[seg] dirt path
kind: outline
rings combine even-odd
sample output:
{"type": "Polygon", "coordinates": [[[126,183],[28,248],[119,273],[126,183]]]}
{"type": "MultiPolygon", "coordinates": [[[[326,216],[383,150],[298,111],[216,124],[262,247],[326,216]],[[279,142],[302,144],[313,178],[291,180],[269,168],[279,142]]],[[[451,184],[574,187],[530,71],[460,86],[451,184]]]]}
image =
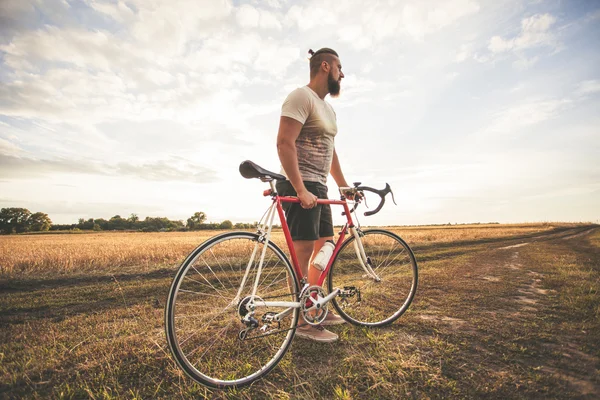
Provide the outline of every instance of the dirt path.
{"type": "MultiPolygon", "coordinates": [[[[435,291],[428,294],[428,283],[423,282],[424,289],[419,296],[431,296],[427,308],[418,317],[453,342],[457,339],[464,340],[462,359],[473,368],[488,375],[487,379],[492,387],[496,381],[498,391],[487,392],[498,396],[509,385],[519,388],[518,392],[505,395],[512,398],[522,392],[527,397],[547,397],[537,391],[532,394],[526,388],[533,384],[561,388],[550,397],[600,399],[600,343],[589,336],[588,325],[568,316],[586,310],[574,310],[578,303],[568,304],[569,296],[566,292],[576,290],[565,285],[580,283],[560,280],[556,274],[575,273],[563,270],[574,266],[566,264],[569,258],[585,258],[597,269],[598,251],[581,245],[598,228],[574,228],[555,232],[547,232],[524,239],[499,241],[475,253],[467,268],[463,265],[456,268],[453,285],[445,285],[445,295],[464,289],[455,301],[445,299],[435,291]],[[476,304],[464,304],[469,298],[476,304]]],[[[595,326],[599,322],[596,315],[595,326]]]]}

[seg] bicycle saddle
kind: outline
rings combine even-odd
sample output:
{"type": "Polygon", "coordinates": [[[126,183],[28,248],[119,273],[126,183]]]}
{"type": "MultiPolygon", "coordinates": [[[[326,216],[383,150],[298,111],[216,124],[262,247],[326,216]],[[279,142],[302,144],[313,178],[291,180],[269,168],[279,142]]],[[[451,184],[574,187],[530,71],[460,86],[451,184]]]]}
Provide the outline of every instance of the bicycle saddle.
{"type": "Polygon", "coordinates": [[[280,174],[274,173],[263,168],[252,162],[253,161],[246,160],[240,164],[239,169],[240,173],[243,177],[247,179],[258,178],[266,182],[274,180],[272,179],[281,180],[286,180],[286,177],[280,174]]]}

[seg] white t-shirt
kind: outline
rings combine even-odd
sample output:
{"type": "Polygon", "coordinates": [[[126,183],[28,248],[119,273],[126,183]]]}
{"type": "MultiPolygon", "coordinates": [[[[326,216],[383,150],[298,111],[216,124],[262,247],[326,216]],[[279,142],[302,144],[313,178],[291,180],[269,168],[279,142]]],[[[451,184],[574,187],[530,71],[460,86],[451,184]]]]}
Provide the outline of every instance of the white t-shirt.
{"type": "MultiPolygon", "coordinates": [[[[288,96],[282,106],[281,116],[292,118],[303,124],[301,131],[295,143],[297,151],[299,170],[303,180],[323,183],[325,186],[332,162],[334,147],[334,138],[337,133],[336,115],[331,105],[322,99],[307,85],[294,90],[288,96]]],[[[282,167],[281,173],[287,176],[282,167]]]]}

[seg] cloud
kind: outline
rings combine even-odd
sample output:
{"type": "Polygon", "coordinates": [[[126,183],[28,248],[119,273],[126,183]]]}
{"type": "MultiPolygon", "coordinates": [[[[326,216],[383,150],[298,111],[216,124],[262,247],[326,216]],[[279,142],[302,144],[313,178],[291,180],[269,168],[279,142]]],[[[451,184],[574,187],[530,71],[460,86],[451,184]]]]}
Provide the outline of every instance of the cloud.
{"type": "Polygon", "coordinates": [[[579,95],[587,95],[596,93],[600,92],[600,81],[598,80],[587,80],[580,83],[578,88],[576,92],[579,95]]]}
{"type": "Polygon", "coordinates": [[[282,26],[277,15],[270,11],[258,9],[248,4],[245,4],[236,10],[236,20],[238,24],[244,28],[253,28],[272,29],[280,31],[282,30],[282,26]]]}
{"type": "Polygon", "coordinates": [[[549,14],[537,14],[527,18],[523,19],[521,23],[521,32],[513,38],[505,39],[499,36],[495,36],[491,38],[489,43],[488,48],[492,53],[499,53],[517,50],[524,50],[542,46],[557,47],[557,42],[555,37],[549,28],[556,22],[556,18],[549,14]]]}
{"type": "MultiPolygon", "coordinates": [[[[14,155],[19,153],[22,151],[18,146],[11,142],[4,139],[0,138],[0,158],[2,154],[3,155],[14,155]]],[[[0,162],[1,164],[1,159],[0,162]]]]}
{"type": "Polygon", "coordinates": [[[106,3],[94,0],[90,0],[89,4],[93,9],[108,16],[121,23],[129,22],[135,19],[136,15],[135,10],[126,3],[120,0],[115,3],[106,3]]]}
{"type": "Polygon", "coordinates": [[[455,57],[455,58],[454,62],[459,63],[464,61],[471,56],[471,46],[468,44],[462,44],[459,49],[455,57]]]}
{"type": "Polygon", "coordinates": [[[116,174],[123,176],[132,176],[155,181],[184,181],[198,183],[205,183],[217,181],[217,173],[212,169],[192,163],[180,157],[172,157],[168,160],[163,160],[137,165],[124,162],[118,164],[116,174]]]}
{"type": "Polygon", "coordinates": [[[103,31],[92,31],[80,28],[62,28],[55,26],[46,26],[42,29],[25,32],[14,37],[8,45],[0,46],[0,50],[6,53],[4,63],[16,69],[29,65],[28,70],[39,70],[32,65],[39,66],[43,62],[70,64],[76,67],[108,71],[115,67],[127,68],[127,63],[139,56],[140,51],[130,44],[117,40],[111,33],[103,31]]]}
{"type": "Polygon", "coordinates": [[[294,5],[287,11],[284,21],[284,25],[297,26],[301,32],[309,32],[318,27],[322,29],[329,27],[336,28],[338,40],[349,45],[358,50],[366,49],[370,46],[382,43],[392,38],[396,40],[399,35],[404,35],[421,42],[426,36],[437,32],[455,23],[462,18],[478,12],[480,8],[477,2],[469,0],[458,0],[402,3],[398,2],[365,2],[356,0],[334,3],[315,1],[302,5],[294,5]]]}
{"type": "Polygon", "coordinates": [[[522,70],[524,70],[530,68],[534,65],[536,64],[539,59],[538,55],[530,58],[524,57],[520,57],[515,61],[514,61],[512,65],[516,68],[522,70]]]}
{"type": "Polygon", "coordinates": [[[493,114],[491,124],[485,129],[485,133],[518,134],[521,128],[537,124],[544,121],[554,118],[561,112],[568,108],[572,104],[572,100],[568,99],[535,99],[523,102],[515,106],[511,106],[493,114]]]}
{"type": "Polygon", "coordinates": [[[168,159],[138,164],[123,162],[113,165],[105,164],[84,159],[39,159],[6,155],[0,155],[0,177],[10,179],[17,179],[47,177],[56,174],[79,174],[113,176],[130,176],[152,181],[174,181],[199,183],[214,182],[217,178],[217,173],[212,169],[189,161],[181,157],[172,157],[168,159]]]}
{"type": "Polygon", "coordinates": [[[102,165],[87,161],[63,159],[56,159],[52,160],[46,159],[38,159],[5,155],[0,156],[0,177],[14,179],[41,177],[45,177],[50,176],[56,173],[74,173],[83,174],[106,175],[107,171],[102,165]]]}
{"type": "Polygon", "coordinates": [[[456,22],[463,17],[479,12],[480,7],[477,2],[468,0],[454,0],[452,1],[443,1],[432,4],[428,4],[423,2],[415,3],[411,3],[404,5],[402,12],[402,27],[409,35],[418,40],[422,40],[427,35],[438,31],[456,22]]]}
{"type": "MultiPolygon", "coordinates": [[[[154,117],[170,118],[180,121],[215,119],[223,123],[229,122],[233,104],[241,89],[260,80],[267,82],[280,79],[290,65],[298,60],[299,49],[286,39],[263,37],[255,33],[240,36],[240,31],[229,17],[235,9],[240,13],[252,6],[234,8],[229,1],[202,1],[180,0],[175,2],[158,0],[137,1],[107,3],[91,1],[76,12],[83,14],[80,22],[73,17],[75,10],[63,11],[70,16],[68,23],[39,26],[35,29],[21,29],[0,45],[3,56],[2,72],[6,78],[0,88],[0,114],[13,117],[42,119],[56,123],[81,121],[90,124],[117,119],[143,120],[154,117]],[[99,16],[114,20],[112,25],[100,22],[99,16]]],[[[275,14],[269,10],[256,9],[259,15],[258,26],[270,29],[281,29],[275,14]]],[[[70,3],[60,3],[68,8],[70,3]]]]}

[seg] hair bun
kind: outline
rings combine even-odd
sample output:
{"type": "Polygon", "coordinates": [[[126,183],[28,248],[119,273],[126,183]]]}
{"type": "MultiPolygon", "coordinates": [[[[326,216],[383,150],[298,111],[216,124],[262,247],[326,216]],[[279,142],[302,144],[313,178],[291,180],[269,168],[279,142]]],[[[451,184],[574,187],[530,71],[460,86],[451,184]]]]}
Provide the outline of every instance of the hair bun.
{"type": "Polygon", "coordinates": [[[312,57],[315,53],[312,49],[309,49],[308,52],[312,57]]]}

